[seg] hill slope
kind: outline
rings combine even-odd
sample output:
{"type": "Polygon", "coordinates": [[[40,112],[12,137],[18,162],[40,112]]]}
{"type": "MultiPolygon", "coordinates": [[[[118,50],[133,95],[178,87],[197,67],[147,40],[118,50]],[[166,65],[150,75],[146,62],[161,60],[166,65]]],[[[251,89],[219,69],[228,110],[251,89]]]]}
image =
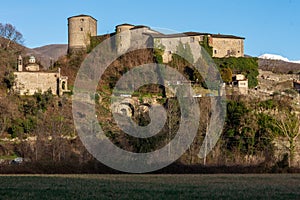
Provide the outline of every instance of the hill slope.
{"type": "Polygon", "coordinates": [[[258,60],[259,68],[260,69],[267,71],[271,71],[275,73],[284,73],[286,74],[291,72],[296,73],[300,72],[300,64],[298,63],[288,62],[281,60],[264,59],[260,59],[258,60]]]}
{"type": "Polygon", "coordinates": [[[51,62],[54,62],[58,60],[58,58],[62,56],[67,54],[67,45],[65,44],[50,44],[52,45],[48,45],[36,48],[31,49],[27,49],[27,56],[28,54],[32,55],[32,54],[37,57],[37,58],[46,69],[51,65],[51,62]]]}

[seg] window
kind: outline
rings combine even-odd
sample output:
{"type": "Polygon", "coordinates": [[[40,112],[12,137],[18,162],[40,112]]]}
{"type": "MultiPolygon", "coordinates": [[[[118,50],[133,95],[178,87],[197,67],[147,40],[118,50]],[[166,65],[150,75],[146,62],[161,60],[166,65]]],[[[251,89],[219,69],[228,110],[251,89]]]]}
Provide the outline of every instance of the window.
{"type": "Polygon", "coordinates": [[[214,54],[217,54],[217,50],[214,50],[214,54]]]}
{"type": "Polygon", "coordinates": [[[83,28],[81,26],[80,31],[83,31],[83,28]]]}
{"type": "Polygon", "coordinates": [[[240,53],[240,51],[237,52],[240,53]]]}
{"type": "Polygon", "coordinates": [[[84,19],[80,19],[81,22],[84,22],[84,19]]]}
{"type": "Polygon", "coordinates": [[[195,38],[193,37],[192,38],[191,36],[190,41],[192,44],[195,40],[195,38]]]}
{"type": "Polygon", "coordinates": [[[65,81],[63,81],[62,84],[62,90],[65,90],[66,89],[65,85],[65,81]]]}
{"type": "Polygon", "coordinates": [[[125,108],[122,108],[121,110],[121,114],[126,116],[127,114],[127,112],[125,108]]]}

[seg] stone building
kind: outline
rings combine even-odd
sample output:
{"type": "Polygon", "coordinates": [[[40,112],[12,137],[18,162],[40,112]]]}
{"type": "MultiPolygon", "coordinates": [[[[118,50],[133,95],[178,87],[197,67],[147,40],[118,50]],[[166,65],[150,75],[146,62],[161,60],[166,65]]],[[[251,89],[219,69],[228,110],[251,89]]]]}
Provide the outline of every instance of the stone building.
{"type": "Polygon", "coordinates": [[[118,54],[126,52],[130,48],[135,48],[142,45],[143,44],[149,42],[149,37],[144,34],[157,34],[158,32],[154,30],[147,26],[141,25],[137,25],[137,26],[129,24],[122,24],[116,26],[115,33],[117,34],[115,40],[116,38],[116,47],[118,54]]]}
{"type": "MultiPolygon", "coordinates": [[[[116,36],[115,42],[118,53],[123,53],[135,45],[140,45],[139,42],[150,42],[155,45],[160,45],[164,47],[163,62],[167,63],[171,61],[173,52],[179,42],[183,43],[184,45],[203,42],[205,38],[208,38],[208,45],[212,47],[212,56],[220,58],[225,57],[244,57],[244,40],[245,38],[232,35],[217,34],[193,32],[187,32],[176,34],[164,34],[154,30],[147,26],[141,25],[134,25],[125,23],[125,24],[116,25],[115,32],[107,35],[116,36]],[[149,37],[144,41],[139,39],[145,39],[145,36],[149,37]]],[[[68,18],[69,53],[77,49],[86,49],[90,43],[90,39],[97,36],[97,20],[90,16],[86,15],[79,15],[68,18]]],[[[194,61],[198,60],[194,57],[194,61]]]]}
{"type": "Polygon", "coordinates": [[[190,37],[190,42],[203,42],[206,36],[208,39],[208,44],[213,48],[212,57],[222,58],[225,57],[244,57],[244,42],[245,38],[237,36],[232,35],[216,34],[207,33],[191,32],[182,33],[190,37]]]}
{"type": "Polygon", "coordinates": [[[240,93],[243,94],[248,94],[248,79],[244,76],[246,75],[240,74],[235,74],[237,75],[233,75],[233,78],[232,85],[237,88],[240,93]]]}
{"type": "Polygon", "coordinates": [[[88,15],[76,15],[78,16],[73,16],[68,18],[68,53],[78,50],[86,49],[90,44],[90,40],[92,36],[97,36],[97,20],[94,18],[88,15]]]}
{"type": "MultiPolygon", "coordinates": [[[[182,44],[185,49],[189,44],[189,47],[192,43],[196,43],[199,48],[198,43],[199,45],[199,40],[196,40],[192,37],[184,33],[174,34],[164,34],[158,33],[160,34],[153,34],[151,33],[147,35],[149,35],[153,41],[154,45],[154,47],[160,47],[164,49],[164,52],[162,56],[163,58],[163,63],[167,63],[171,61],[172,59],[172,54],[177,53],[176,51],[179,44],[179,43],[183,43],[182,44]]],[[[194,61],[197,61],[200,56],[199,51],[201,51],[201,49],[191,48],[191,52],[194,57],[193,58],[194,61]]]]}
{"type": "Polygon", "coordinates": [[[293,81],[293,87],[299,94],[300,92],[300,81],[295,79],[293,81]]]}
{"type": "Polygon", "coordinates": [[[217,57],[219,58],[226,57],[244,57],[244,39],[246,38],[236,36],[228,35],[215,34],[211,34],[210,36],[209,34],[209,44],[212,48],[213,46],[213,57],[217,57]]]}
{"type": "Polygon", "coordinates": [[[67,84],[68,77],[61,75],[59,68],[57,72],[43,72],[39,71],[39,66],[36,62],[35,58],[32,55],[29,59],[29,64],[25,66],[25,70],[23,70],[23,59],[20,55],[18,58],[18,71],[14,73],[15,79],[13,89],[14,92],[20,95],[32,95],[36,92],[44,93],[50,89],[53,95],[61,95],[65,92],[69,92],[67,84]]]}
{"type": "Polygon", "coordinates": [[[28,71],[39,71],[39,64],[36,63],[36,60],[34,56],[30,56],[29,61],[30,62],[26,65],[25,69],[28,71]]]}

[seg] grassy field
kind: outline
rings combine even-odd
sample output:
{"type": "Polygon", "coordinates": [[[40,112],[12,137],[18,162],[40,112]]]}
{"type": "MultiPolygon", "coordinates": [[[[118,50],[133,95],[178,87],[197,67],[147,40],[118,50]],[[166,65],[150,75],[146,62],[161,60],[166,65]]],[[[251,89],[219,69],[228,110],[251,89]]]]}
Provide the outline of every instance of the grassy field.
{"type": "Polygon", "coordinates": [[[0,199],[145,199],[216,199],[254,199],[300,199],[300,174],[253,174],[243,175],[239,174],[195,175],[188,175],[4,175],[0,176],[0,199]]]}

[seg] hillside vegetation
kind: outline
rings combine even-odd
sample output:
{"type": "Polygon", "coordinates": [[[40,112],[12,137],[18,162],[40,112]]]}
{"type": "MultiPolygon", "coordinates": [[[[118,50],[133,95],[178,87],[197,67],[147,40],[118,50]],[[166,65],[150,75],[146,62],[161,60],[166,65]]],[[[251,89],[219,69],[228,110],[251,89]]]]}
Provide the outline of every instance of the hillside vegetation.
{"type": "MultiPolygon", "coordinates": [[[[86,169],[86,172],[100,172],[96,170],[111,171],[101,165],[88,153],[78,137],[73,123],[71,95],[67,94],[61,97],[54,96],[49,92],[43,94],[37,93],[33,96],[25,96],[21,97],[8,92],[8,80],[10,72],[15,70],[16,59],[22,48],[14,49],[12,45],[10,49],[0,49],[1,76],[0,127],[0,157],[5,158],[23,157],[29,162],[30,170],[26,165],[22,168],[15,167],[14,170],[27,170],[31,172],[37,172],[41,169],[49,172],[59,165],[66,166],[64,173],[68,173],[72,169],[80,171],[86,169]]],[[[281,121],[289,123],[288,119],[297,119],[288,113],[294,109],[290,99],[280,95],[270,97],[266,101],[261,99],[250,96],[228,96],[226,121],[222,135],[216,146],[207,158],[205,164],[212,166],[259,166],[263,172],[287,171],[290,166],[297,166],[297,137],[283,133],[276,123],[281,121]],[[294,143],[287,143],[286,148],[289,150],[276,152],[275,138],[288,141],[293,138],[294,143]],[[284,115],[286,118],[277,118],[284,115]]],[[[97,114],[99,122],[106,134],[114,144],[126,150],[139,153],[152,151],[165,145],[174,137],[179,126],[181,113],[177,98],[166,98],[165,88],[158,85],[150,85],[142,87],[133,95],[141,102],[146,98],[160,99],[157,101],[167,110],[167,122],[162,130],[154,137],[144,139],[134,138],[120,131],[110,112],[110,101],[112,90],[120,77],[134,67],[142,64],[155,62],[160,63],[158,58],[152,50],[146,49],[125,54],[110,65],[101,78],[97,91],[99,95],[96,104],[97,114]]],[[[202,117],[197,135],[192,145],[188,150],[177,162],[183,169],[188,166],[203,167],[204,161],[198,157],[199,150],[205,136],[209,118],[211,97],[199,98],[199,105],[201,109],[201,115],[209,117],[202,117]]],[[[221,72],[223,78],[233,73],[244,73],[249,80],[250,87],[255,87],[257,83],[257,60],[253,58],[226,58],[222,59],[214,59],[221,72]]],[[[77,72],[86,56],[86,52],[82,51],[70,55],[62,56],[53,64],[52,71],[60,67],[63,75],[68,75],[70,90],[73,87],[77,72]]],[[[175,68],[187,78],[201,87],[205,87],[202,77],[195,70],[192,65],[174,54],[170,66],[175,68]]],[[[145,127],[149,122],[149,112],[133,116],[135,123],[145,127]]],[[[0,168],[7,173],[11,168],[0,168]]]]}

